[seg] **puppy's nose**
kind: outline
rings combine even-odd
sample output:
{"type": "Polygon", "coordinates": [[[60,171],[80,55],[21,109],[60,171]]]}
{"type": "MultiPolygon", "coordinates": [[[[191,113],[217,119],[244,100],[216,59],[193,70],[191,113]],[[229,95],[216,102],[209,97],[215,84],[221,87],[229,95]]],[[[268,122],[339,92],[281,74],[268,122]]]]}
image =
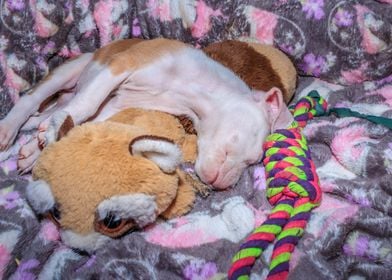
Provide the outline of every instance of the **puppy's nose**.
{"type": "Polygon", "coordinates": [[[219,174],[219,172],[217,171],[210,170],[206,172],[209,172],[205,174],[207,175],[207,179],[208,180],[206,180],[208,184],[213,185],[215,185],[213,184],[217,181],[219,174]]]}
{"type": "Polygon", "coordinates": [[[219,174],[218,169],[210,168],[212,167],[208,165],[196,164],[195,168],[198,175],[203,182],[209,184],[213,184],[216,180],[217,179],[219,174]]]}

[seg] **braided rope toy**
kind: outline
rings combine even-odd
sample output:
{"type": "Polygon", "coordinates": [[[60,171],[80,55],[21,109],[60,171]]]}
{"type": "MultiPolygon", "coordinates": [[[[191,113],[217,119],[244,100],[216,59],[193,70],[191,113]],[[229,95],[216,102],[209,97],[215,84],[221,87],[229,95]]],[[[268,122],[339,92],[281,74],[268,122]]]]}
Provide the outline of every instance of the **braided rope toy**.
{"type": "Polygon", "coordinates": [[[267,182],[267,196],[270,203],[273,207],[265,222],[254,230],[241,246],[239,250],[232,260],[232,265],[228,273],[229,279],[243,280],[248,279],[253,265],[262,252],[276,239],[269,268],[268,280],[286,279],[289,271],[289,262],[291,255],[305,228],[310,217],[311,210],[319,205],[322,193],[319,185],[319,181],[306,139],[301,132],[307,121],[318,115],[323,115],[327,109],[327,102],[315,91],[311,91],[309,95],[300,99],[295,106],[290,108],[295,120],[289,128],[277,130],[272,134],[268,136],[264,144],[264,157],[263,162],[265,167],[267,182]]]}

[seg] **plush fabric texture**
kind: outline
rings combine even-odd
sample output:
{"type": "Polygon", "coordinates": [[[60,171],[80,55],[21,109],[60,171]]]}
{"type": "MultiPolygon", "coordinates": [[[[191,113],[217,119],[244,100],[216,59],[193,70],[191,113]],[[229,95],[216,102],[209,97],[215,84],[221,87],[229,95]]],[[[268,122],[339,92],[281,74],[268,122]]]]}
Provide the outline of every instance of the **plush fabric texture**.
{"type": "MultiPolygon", "coordinates": [[[[336,0],[270,1],[242,0],[235,1],[191,0],[134,0],[69,1],[38,0],[34,1],[1,1],[0,60],[1,74],[0,103],[0,115],[4,116],[21,94],[42,78],[49,69],[82,52],[91,51],[115,39],[129,37],[155,38],[159,36],[180,39],[200,47],[225,39],[254,39],[262,43],[273,44],[289,55],[300,75],[295,99],[316,89],[326,98],[331,107],[345,107],[368,114],[392,118],[391,34],[392,4],[389,0],[378,1],[370,0],[344,1],[336,0]]],[[[107,243],[103,249],[90,256],[80,254],[62,244],[55,226],[46,220],[38,220],[25,201],[25,188],[30,176],[19,177],[15,171],[18,148],[31,137],[28,133],[19,136],[14,146],[0,156],[0,272],[4,279],[108,278],[143,279],[218,279],[226,277],[232,257],[248,234],[265,220],[270,210],[266,197],[263,165],[255,165],[246,170],[237,185],[228,191],[214,192],[206,198],[198,197],[192,210],[188,215],[168,221],[159,221],[144,232],[135,232],[107,243]]],[[[392,171],[392,131],[359,118],[341,118],[331,115],[313,119],[304,130],[320,177],[323,199],[319,208],[315,210],[302,238],[292,256],[289,279],[356,279],[389,279],[392,262],[392,192],[390,184],[392,171]]],[[[266,268],[271,252],[269,248],[254,267],[252,278],[263,279],[267,274],[266,268]]],[[[183,166],[185,174],[192,174],[191,166],[183,166]]]]}

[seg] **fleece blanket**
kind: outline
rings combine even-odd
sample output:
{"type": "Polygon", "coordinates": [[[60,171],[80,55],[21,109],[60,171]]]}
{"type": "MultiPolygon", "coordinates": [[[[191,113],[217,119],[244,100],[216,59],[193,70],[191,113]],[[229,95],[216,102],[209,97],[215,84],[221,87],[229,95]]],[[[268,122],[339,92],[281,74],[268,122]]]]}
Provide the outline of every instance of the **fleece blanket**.
{"type": "MultiPolygon", "coordinates": [[[[199,47],[218,40],[229,39],[250,39],[277,46],[293,59],[300,75],[296,98],[316,89],[327,100],[331,107],[346,107],[361,113],[392,118],[392,6],[390,0],[336,1],[312,0],[292,1],[282,0],[278,1],[148,0],[57,1],[53,0],[9,1],[0,1],[0,65],[1,69],[0,118],[5,116],[16,101],[51,69],[65,60],[82,52],[91,51],[116,39],[131,37],[154,38],[160,36],[179,39],[199,47]]],[[[237,185],[225,192],[215,192],[206,198],[198,197],[192,213],[169,221],[160,221],[141,232],[135,232],[109,242],[93,255],[86,255],[63,245],[56,228],[50,221],[37,219],[24,198],[30,175],[19,176],[16,171],[16,158],[19,147],[29,139],[30,133],[20,134],[15,144],[8,151],[0,153],[0,279],[224,279],[232,257],[248,234],[265,220],[271,208],[266,200],[264,170],[262,165],[251,166],[245,171],[237,185]]],[[[321,182],[323,197],[321,205],[314,211],[305,233],[295,250],[291,262],[289,279],[341,279],[390,279],[392,263],[392,132],[383,126],[353,117],[341,118],[331,115],[314,119],[304,131],[309,143],[321,182]]],[[[252,279],[262,279],[266,276],[271,247],[260,257],[253,270],[252,279]]]]}

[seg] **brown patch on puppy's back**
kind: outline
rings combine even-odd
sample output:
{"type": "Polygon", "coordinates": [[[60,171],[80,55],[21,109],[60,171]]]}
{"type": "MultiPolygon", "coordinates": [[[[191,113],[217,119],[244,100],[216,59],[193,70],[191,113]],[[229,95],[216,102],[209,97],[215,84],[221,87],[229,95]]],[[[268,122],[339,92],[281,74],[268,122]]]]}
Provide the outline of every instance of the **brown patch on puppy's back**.
{"type": "Polygon", "coordinates": [[[143,39],[135,38],[131,39],[127,39],[115,41],[95,51],[93,59],[103,64],[107,63],[111,58],[114,55],[124,51],[137,44],[143,41],[143,39]]]}
{"type": "Polygon", "coordinates": [[[110,44],[106,47],[107,49],[105,52],[106,56],[99,61],[108,65],[114,75],[118,75],[128,70],[135,70],[151,63],[169,53],[172,53],[178,50],[191,47],[180,41],[160,38],[156,39],[150,40],[144,40],[140,42],[125,42],[118,46],[110,44]]]}
{"type": "Polygon", "coordinates": [[[287,104],[290,101],[294,94],[296,86],[297,80],[297,73],[296,69],[294,65],[287,55],[278,49],[272,46],[268,45],[249,42],[248,45],[250,46],[260,54],[269,58],[269,62],[270,61],[273,68],[280,78],[285,89],[287,93],[287,96],[284,96],[287,104]]]}
{"type": "Polygon", "coordinates": [[[238,76],[252,89],[267,91],[273,87],[277,87],[281,89],[284,97],[285,102],[288,102],[291,97],[283,83],[279,75],[272,65],[270,59],[255,50],[255,48],[244,42],[236,41],[226,41],[222,42],[214,43],[203,49],[203,50],[208,56],[230,69],[238,76]]]}

